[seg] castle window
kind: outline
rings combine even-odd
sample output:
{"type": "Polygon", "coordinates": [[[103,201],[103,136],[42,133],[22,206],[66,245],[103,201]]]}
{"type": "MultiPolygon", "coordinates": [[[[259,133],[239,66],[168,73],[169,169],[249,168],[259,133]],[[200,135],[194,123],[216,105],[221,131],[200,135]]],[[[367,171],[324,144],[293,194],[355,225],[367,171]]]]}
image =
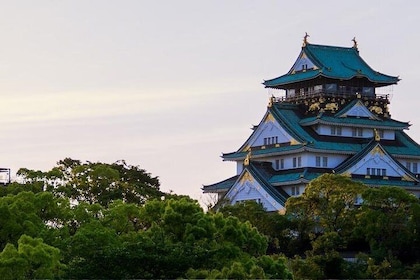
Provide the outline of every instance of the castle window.
{"type": "Polygon", "coordinates": [[[293,160],[293,165],[294,169],[296,167],[301,167],[301,157],[294,157],[293,160]]]}
{"type": "Polygon", "coordinates": [[[321,159],[322,159],[322,167],[327,167],[328,165],[328,157],[322,157],[322,158],[320,156],[316,156],[316,163],[315,163],[317,167],[321,167],[321,159]]]}
{"type": "Polygon", "coordinates": [[[374,88],[372,87],[363,87],[362,92],[364,96],[374,96],[374,88]]]}
{"type": "Polygon", "coordinates": [[[378,176],[387,176],[387,172],[386,169],[374,168],[368,168],[366,169],[366,173],[367,175],[378,176]]]}
{"type": "Polygon", "coordinates": [[[264,138],[264,145],[268,145],[277,144],[278,142],[278,136],[274,136],[272,137],[268,137],[264,138]]]}
{"type": "Polygon", "coordinates": [[[337,126],[331,126],[331,135],[338,135],[338,136],[342,135],[342,128],[337,126]]]}
{"type": "Polygon", "coordinates": [[[282,158],[280,159],[276,159],[275,162],[275,169],[277,170],[284,169],[284,159],[282,158]]]}
{"type": "Polygon", "coordinates": [[[323,86],[321,85],[315,85],[314,87],[314,91],[315,93],[319,93],[323,91],[322,90],[323,86]]]}
{"type": "Polygon", "coordinates": [[[406,162],[406,168],[412,172],[414,173],[418,173],[418,163],[416,162],[406,162]]]}
{"type": "Polygon", "coordinates": [[[363,135],[363,129],[361,128],[352,128],[352,136],[355,137],[362,137],[363,135]]]}
{"type": "Polygon", "coordinates": [[[337,92],[337,84],[326,84],[325,87],[325,91],[328,93],[333,93],[337,92]]]}
{"type": "Polygon", "coordinates": [[[295,95],[295,89],[289,89],[288,91],[287,89],[287,93],[288,97],[294,97],[295,95]]]}

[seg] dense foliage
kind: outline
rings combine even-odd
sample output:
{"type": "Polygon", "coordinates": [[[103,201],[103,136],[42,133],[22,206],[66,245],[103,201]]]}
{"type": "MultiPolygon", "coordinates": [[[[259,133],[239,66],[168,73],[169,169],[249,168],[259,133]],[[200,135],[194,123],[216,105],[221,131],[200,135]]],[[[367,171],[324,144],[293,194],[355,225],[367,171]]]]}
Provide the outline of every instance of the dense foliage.
{"type": "Polygon", "coordinates": [[[186,197],[160,192],[158,178],[152,177],[141,168],[121,162],[113,164],[82,162],[66,158],[50,171],[44,172],[23,169],[19,171],[22,181],[13,183],[0,190],[0,278],[6,279],[60,278],[67,279],[127,279],[150,278],[157,279],[192,278],[291,278],[284,257],[266,255],[267,247],[267,238],[248,222],[241,222],[238,218],[217,213],[204,212],[198,202],[186,197]]]}
{"type": "Polygon", "coordinates": [[[369,188],[346,177],[330,174],[325,174],[310,182],[301,196],[288,198],[285,217],[276,213],[264,213],[261,205],[249,202],[226,207],[220,211],[235,216],[244,221],[249,221],[263,233],[267,235],[277,253],[287,255],[290,269],[295,279],[389,279],[420,279],[420,201],[415,196],[398,187],[389,187],[369,188]]]}
{"type": "Polygon", "coordinates": [[[123,161],[112,164],[83,162],[65,158],[50,171],[44,172],[22,169],[18,172],[22,180],[0,189],[0,275],[2,279],[54,278],[58,279],[185,278],[239,279],[254,278],[302,279],[343,278],[420,278],[420,206],[418,198],[397,187],[369,188],[346,177],[326,174],[311,182],[302,195],[288,199],[286,215],[267,213],[261,205],[254,202],[246,202],[205,212],[197,202],[187,197],[164,193],[159,188],[159,180],[137,166],[128,165],[123,161]]]}

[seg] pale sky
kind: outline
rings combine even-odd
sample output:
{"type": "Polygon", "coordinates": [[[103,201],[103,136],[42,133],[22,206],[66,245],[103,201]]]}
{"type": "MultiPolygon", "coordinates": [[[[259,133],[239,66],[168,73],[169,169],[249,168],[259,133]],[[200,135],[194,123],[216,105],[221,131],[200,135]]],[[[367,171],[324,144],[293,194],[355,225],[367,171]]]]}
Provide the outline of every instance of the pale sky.
{"type": "Polygon", "coordinates": [[[304,34],[308,31],[310,43],[351,47],[353,36],[358,40],[360,54],[372,68],[386,74],[398,76],[403,80],[393,88],[390,110],[393,118],[413,124],[407,134],[420,142],[420,94],[416,85],[419,81],[420,1],[231,1],[181,1],[54,0],[0,1],[0,90],[2,105],[0,112],[1,148],[0,167],[12,168],[12,175],[21,167],[46,171],[54,167],[57,161],[69,157],[76,159],[111,163],[124,158],[131,165],[138,165],[160,179],[163,191],[173,190],[176,194],[185,194],[202,201],[201,187],[235,175],[235,163],[221,161],[220,154],[237,150],[250,135],[252,125],[258,124],[265,112],[270,92],[261,85],[262,81],[286,74],[300,52],[304,34]]]}

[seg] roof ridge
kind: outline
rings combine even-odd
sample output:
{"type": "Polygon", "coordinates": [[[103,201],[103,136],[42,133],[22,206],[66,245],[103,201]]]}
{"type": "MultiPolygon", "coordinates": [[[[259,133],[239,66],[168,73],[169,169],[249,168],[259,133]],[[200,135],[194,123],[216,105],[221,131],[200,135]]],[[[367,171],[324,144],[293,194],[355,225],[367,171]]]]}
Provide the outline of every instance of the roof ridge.
{"type": "Polygon", "coordinates": [[[270,184],[267,181],[263,176],[255,164],[251,161],[250,160],[250,164],[244,168],[249,171],[254,176],[256,180],[258,180],[262,187],[280,203],[281,202],[284,207],[287,199],[287,198],[276,189],[270,184]]]}
{"type": "MultiPolygon", "coordinates": [[[[372,140],[356,154],[350,157],[335,168],[332,170],[336,173],[339,173],[351,165],[354,161],[358,161],[363,157],[370,151],[372,150],[374,146],[379,145],[380,145],[373,137],[372,140]]],[[[381,144],[382,149],[384,149],[382,146],[381,144]]]]}
{"type": "Polygon", "coordinates": [[[302,48],[309,47],[319,47],[334,48],[338,48],[352,50],[356,51],[358,50],[353,47],[354,46],[348,47],[341,46],[335,45],[328,45],[318,44],[308,43],[302,48]]]}
{"type": "MultiPolygon", "coordinates": [[[[278,117],[279,118],[275,118],[279,121],[280,119],[283,128],[287,130],[287,132],[291,134],[294,138],[298,138],[295,140],[299,140],[301,142],[306,142],[306,140],[301,137],[289,123],[289,122],[284,120],[286,119],[281,115],[279,110],[273,109],[275,110],[271,109],[276,106],[274,106],[269,109],[272,114],[278,117]]],[[[299,121],[297,124],[299,125],[299,121]]]]}

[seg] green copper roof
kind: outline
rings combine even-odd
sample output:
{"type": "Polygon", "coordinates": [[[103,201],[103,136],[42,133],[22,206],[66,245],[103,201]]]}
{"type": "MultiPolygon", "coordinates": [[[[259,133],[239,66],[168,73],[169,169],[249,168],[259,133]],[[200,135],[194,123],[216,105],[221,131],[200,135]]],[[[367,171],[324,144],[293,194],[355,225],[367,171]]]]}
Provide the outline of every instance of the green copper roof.
{"type": "Polygon", "coordinates": [[[236,175],[232,177],[222,181],[209,185],[204,185],[203,188],[202,187],[204,193],[222,192],[227,190],[230,189],[237,180],[239,176],[240,175],[236,175]]]}
{"type": "Polygon", "coordinates": [[[289,196],[285,191],[281,189],[277,189],[268,182],[274,171],[271,166],[271,163],[263,162],[250,162],[250,164],[245,167],[251,174],[259,183],[270,196],[275,199],[278,203],[284,207],[287,199],[289,196]]]}
{"type": "Polygon", "coordinates": [[[367,118],[349,117],[338,117],[330,116],[322,114],[323,115],[306,118],[301,120],[300,123],[302,126],[306,126],[318,124],[330,124],[344,126],[367,127],[374,128],[395,129],[399,130],[407,128],[411,125],[407,124],[409,123],[397,121],[392,119],[376,120],[367,118]]]}
{"type": "MultiPolygon", "coordinates": [[[[303,149],[314,151],[330,151],[331,153],[354,154],[359,152],[368,145],[372,138],[359,138],[318,135],[313,129],[307,126],[301,126],[308,123],[315,118],[304,118],[305,116],[300,113],[297,106],[284,103],[274,103],[272,107],[268,109],[273,115],[275,119],[285,127],[286,131],[298,140],[302,144],[275,147],[277,146],[255,147],[252,148],[252,157],[256,158],[271,155],[278,155],[296,152],[303,149]]],[[[398,129],[405,128],[408,124],[390,119],[381,121],[364,118],[356,118],[352,117],[340,118],[325,115],[324,119],[332,123],[342,124],[342,122],[359,126],[363,125],[373,127],[378,127],[395,130],[395,140],[381,140],[381,144],[387,152],[394,156],[409,156],[420,157],[420,146],[414,141],[403,131],[398,129]]],[[[240,149],[238,151],[230,153],[223,153],[223,160],[239,160],[244,159],[247,153],[240,149]]]]}
{"type": "Polygon", "coordinates": [[[350,80],[356,77],[361,78],[365,78],[378,86],[382,86],[395,84],[399,81],[398,77],[386,75],[378,72],[374,70],[361,58],[357,49],[353,47],[341,47],[320,45],[310,44],[306,44],[302,49],[299,59],[304,54],[316,67],[313,69],[308,69],[304,71],[293,71],[293,67],[287,74],[281,76],[264,82],[265,87],[274,88],[282,88],[286,85],[313,79],[319,76],[332,79],[343,80],[350,80]]]}
{"type": "Polygon", "coordinates": [[[352,180],[357,181],[369,186],[385,186],[406,187],[412,187],[419,188],[420,190],[420,185],[416,184],[416,182],[407,181],[403,180],[386,180],[379,178],[364,178],[352,177],[352,180]]]}
{"type": "Polygon", "coordinates": [[[290,182],[297,182],[301,180],[304,180],[308,182],[316,178],[325,173],[329,173],[332,171],[328,170],[319,168],[302,168],[298,169],[294,169],[278,171],[269,179],[269,183],[276,185],[286,184],[284,183],[290,184],[290,182]]]}
{"type": "Polygon", "coordinates": [[[383,146],[386,150],[386,151],[394,156],[420,156],[420,145],[418,144],[405,133],[402,131],[396,131],[395,134],[396,140],[399,145],[383,145],[383,146]]]}

